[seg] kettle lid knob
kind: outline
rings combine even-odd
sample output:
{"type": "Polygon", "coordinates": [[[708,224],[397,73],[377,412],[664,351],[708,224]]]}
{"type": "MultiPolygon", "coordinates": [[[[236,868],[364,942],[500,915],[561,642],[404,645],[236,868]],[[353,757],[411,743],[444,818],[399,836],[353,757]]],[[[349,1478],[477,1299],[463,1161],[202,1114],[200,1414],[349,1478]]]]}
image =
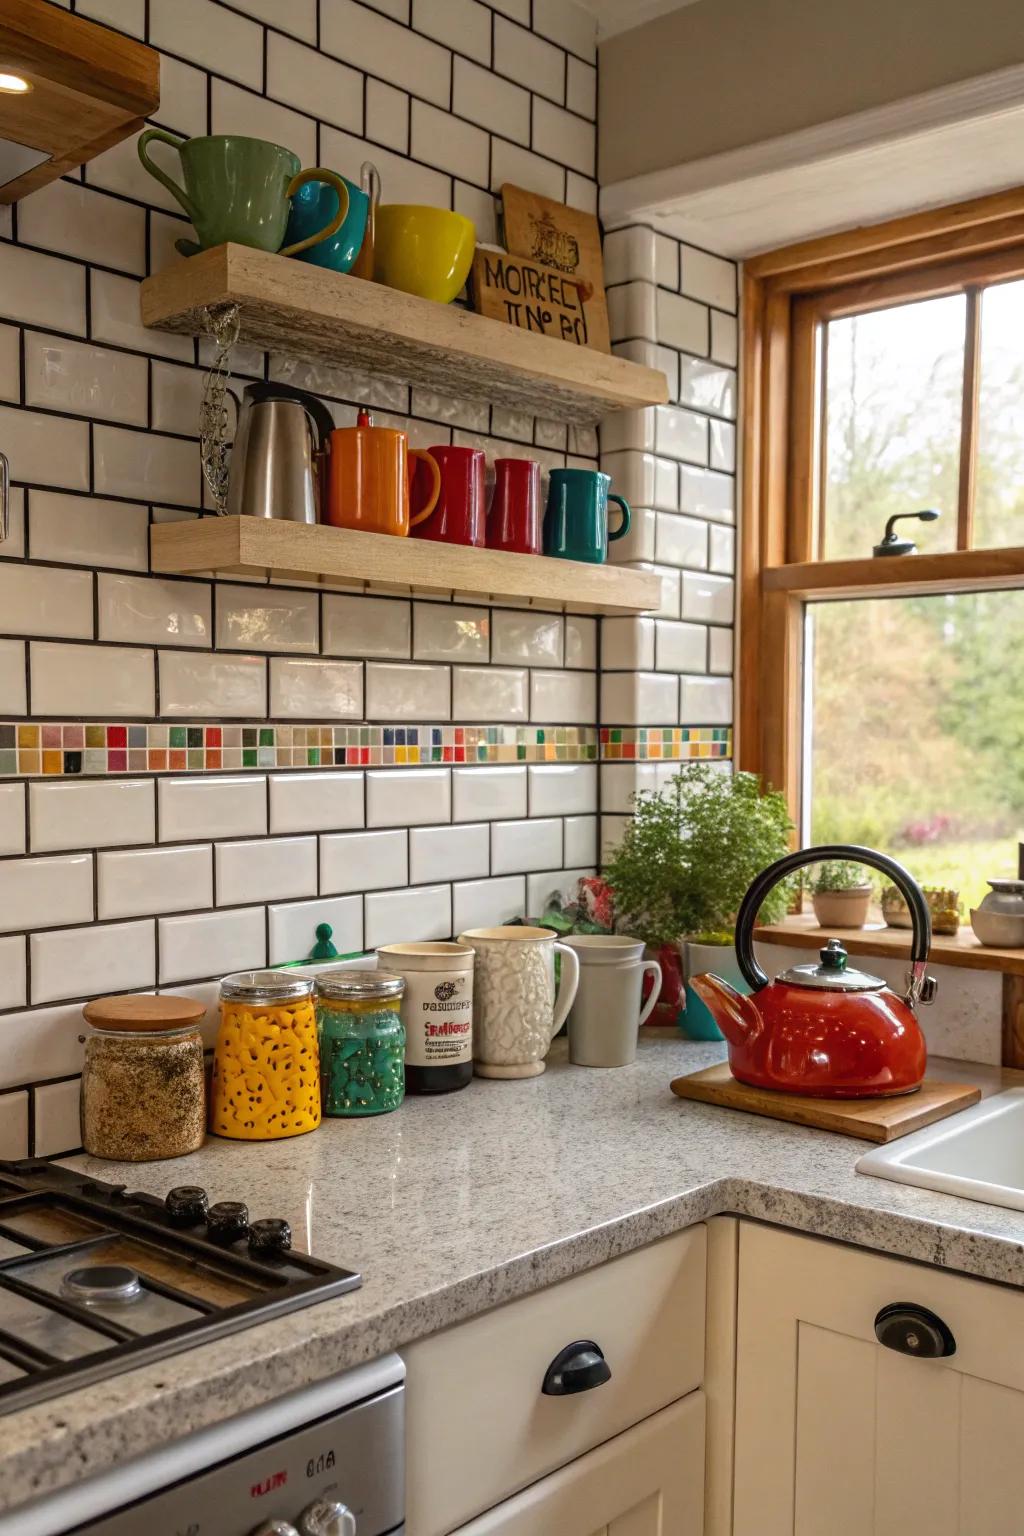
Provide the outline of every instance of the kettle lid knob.
{"type": "Polygon", "coordinates": [[[846,970],[848,958],[848,953],[840,940],[832,937],[819,952],[822,970],[829,972],[840,972],[846,970]]]}

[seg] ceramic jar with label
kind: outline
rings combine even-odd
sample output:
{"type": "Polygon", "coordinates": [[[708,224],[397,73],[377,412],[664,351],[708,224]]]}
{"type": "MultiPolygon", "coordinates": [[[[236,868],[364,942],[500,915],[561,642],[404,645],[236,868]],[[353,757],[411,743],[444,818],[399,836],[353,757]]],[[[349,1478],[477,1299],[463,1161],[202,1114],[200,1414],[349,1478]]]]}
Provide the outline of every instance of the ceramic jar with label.
{"type": "Polygon", "coordinates": [[[468,945],[454,942],[426,941],[383,946],[377,951],[381,966],[405,978],[402,1017],[406,1032],[405,1085],[408,1094],[444,1093],[465,1087],[473,1076],[473,984],[474,950],[468,945]]]}

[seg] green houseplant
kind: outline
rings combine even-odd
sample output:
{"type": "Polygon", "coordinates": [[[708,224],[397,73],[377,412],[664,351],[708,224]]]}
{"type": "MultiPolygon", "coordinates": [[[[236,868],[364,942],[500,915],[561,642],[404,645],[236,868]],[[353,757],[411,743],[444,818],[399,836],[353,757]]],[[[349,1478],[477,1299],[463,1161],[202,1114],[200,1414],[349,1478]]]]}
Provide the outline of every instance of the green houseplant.
{"type": "MultiPolygon", "coordinates": [[[[713,966],[726,979],[743,984],[731,949],[736,912],[748,886],[759,872],[787,852],[792,825],[784,797],[776,791],[763,791],[759,777],[749,773],[726,774],[708,762],[686,764],[662,790],[635,794],[633,815],[604,870],[622,920],[657,952],[666,978],[679,977],[680,944],[687,941],[687,975],[713,966]],[[719,946],[708,961],[704,952],[708,945],[719,946]]],[[[720,1038],[704,1005],[690,992],[687,999],[689,1033],[699,1026],[702,1038],[720,1038]]],[[[780,918],[785,912],[789,894],[784,883],[772,891],[761,912],[766,921],[780,918]]],[[[665,1023],[671,1003],[666,984],[655,1017],[665,1023]]]]}
{"type": "Polygon", "coordinates": [[[821,928],[862,928],[867,921],[873,888],[863,866],[851,860],[827,860],[814,867],[809,883],[815,916],[821,928]]]}

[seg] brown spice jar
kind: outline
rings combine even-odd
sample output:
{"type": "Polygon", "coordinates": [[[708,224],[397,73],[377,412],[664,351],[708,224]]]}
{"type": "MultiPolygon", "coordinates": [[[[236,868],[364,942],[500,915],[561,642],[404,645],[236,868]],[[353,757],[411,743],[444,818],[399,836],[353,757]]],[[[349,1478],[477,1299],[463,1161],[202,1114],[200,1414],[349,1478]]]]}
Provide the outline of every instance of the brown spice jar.
{"type": "Polygon", "coordinates": [[[116,1161],[135,1162],[179,1157],[199,1148],[204,1138],[206,1115],[203,1043],[198,1024],[205,1012],[204,1004],[185,997],[128,995],[100,999],[85,1006],[84,1016],[93,1029],[85,1039],[85,1061],[82,1080],[81,1113],[83,1147],[93,1156],[116,1161]]]}

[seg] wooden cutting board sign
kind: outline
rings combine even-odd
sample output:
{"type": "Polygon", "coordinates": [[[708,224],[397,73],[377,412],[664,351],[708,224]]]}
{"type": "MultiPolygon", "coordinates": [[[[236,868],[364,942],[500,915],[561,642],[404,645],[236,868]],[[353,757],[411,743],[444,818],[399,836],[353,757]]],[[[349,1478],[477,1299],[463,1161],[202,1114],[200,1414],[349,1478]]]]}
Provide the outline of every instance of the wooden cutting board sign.
{"type": "Polygon", "coordinates": [[[853,1100],[822,1099],[748,1086],[734,1079],[726,1062],[671,1081],[672,1092],[680,1097],[840,1133],[879,1143],[887,1143],[944,1118],[981,1100],[979,1087],[926,1079],[914,1093],[894,1097],[853,1100]]]}
{"type": "Polygon", "coordinates": [[[587,340],[581,344],[606,352],[610,352],[610,338],[604,282],[600,228],[596,216],[510,184],[501,186],[503,232],[506,249],[510,254],[556,272],[579,284],[587,320],[587,340]]]}
{"type": "Polygon", "coordinates": [[[473,291],[475,307],[479,313],[523,329],[583,346],[590,346],[589,317],[577,283],[563,273],[503,252],[481,247],[475,253],[473,265],[473,291]]]}

